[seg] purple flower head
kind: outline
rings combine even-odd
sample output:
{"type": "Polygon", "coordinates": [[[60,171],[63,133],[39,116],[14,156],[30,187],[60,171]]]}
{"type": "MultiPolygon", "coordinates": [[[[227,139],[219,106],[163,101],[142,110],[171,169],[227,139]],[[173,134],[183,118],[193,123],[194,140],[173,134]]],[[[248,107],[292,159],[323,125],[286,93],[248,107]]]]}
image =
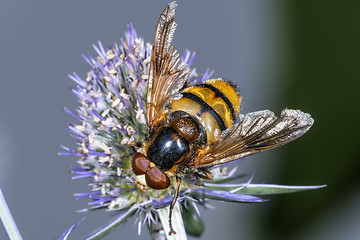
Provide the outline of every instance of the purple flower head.
{"type": "MultiPolygon", "coordinates": [[[[120,213],[118,217],[86,239],[95,239],[105,235],[132,215],[136,215],[140,232],[142,226],[146,224],[150,227],[160,223],[166,228],[166,219],[168,208],[175,191],[173,187],[161,190],[150,189],[142,190],[138,188],[130,164],[131,158],[135,151],[131,144],[144,142],[148,136],[148,128],[146,122],[146,97],[152,46],[139,37],[132,24],[129,24],[125,33],[125,39],[121,40],[119,44],[112,47],[104,47],[100,42],[93,46],[97,56],[93,57],[89,52],[83,56],[86,62],[91,66],[85,77],[81,77],[75,73],[69,76],[77,84],[72,90],[79,102],[78,109],[74,111],[64,108],[65,112],[73,117],[76,123],[69,124],[67,130],[77,142],[76,148],[61,146],[64,151],[59,155],[69,155],[77,157],[77,165],[71,167],[72,179],[85,178],[89,180],[91,189],[86,193],[76,193],[75,197],[82,199],[90,198],[89,207],[83,211],[105,208],[110,211],[116,211],[120,213]]],[[[189,234],[199,235],[199,231],[189,230],[187,220],[182,221],[181,211],[193,222],[201,223],[197,205],[207,206],[209,200],[215,200],[233,202],[260,202],[265,201],[255,195],[263,193],[272,194],[310,189],[306,186],[295,188],[277,185],[253,184],[249,181],[241,184],[230,185],[226,182],[240,179],[245,175],[236,175],[234,170],[226,172],[227,166],[208,168],[213,176],[212,180],[198,180],[185,176],[182,181],[178,202],[174,209],[174,225],[182,223],[178,236],[184,238],[180,231],[185,228],[189,234]]],[[[193,67],[189,72],[188,84],[194,84],[201,83],[209,79],[214,73],[209,69],[200,76],[193,67]]],[[[180,60],[192,68],[197,55],[187,49],[180,60]]]]}

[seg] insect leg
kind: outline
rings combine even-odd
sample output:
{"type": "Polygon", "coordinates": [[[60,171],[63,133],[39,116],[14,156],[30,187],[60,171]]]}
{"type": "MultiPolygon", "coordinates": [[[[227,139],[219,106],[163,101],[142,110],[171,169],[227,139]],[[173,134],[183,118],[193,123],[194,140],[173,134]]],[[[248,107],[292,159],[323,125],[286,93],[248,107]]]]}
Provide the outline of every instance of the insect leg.
{"type": "Polygon", "coordinates": [[[133,142],[126,144],[133,147],[141,147],[142,145],[142,143],[140,142],[133,142]]]}

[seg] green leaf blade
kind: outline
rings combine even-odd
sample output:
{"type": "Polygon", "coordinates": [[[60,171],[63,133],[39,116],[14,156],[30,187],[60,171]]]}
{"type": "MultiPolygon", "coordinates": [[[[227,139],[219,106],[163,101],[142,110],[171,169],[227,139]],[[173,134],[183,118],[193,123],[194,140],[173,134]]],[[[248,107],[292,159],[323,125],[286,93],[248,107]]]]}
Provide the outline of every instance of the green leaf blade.
{"type": "Polygon", "coordinates": [[[290,186],[286,185],[266,184],[252,184],[248,183],[242,184],[212,184],[209,183],[205,184],[205,188],[208,188],[214,190],[221,190],[230,191],[234,193],[242,194],[257,195],[272,195],[277,194],[292,193],[309,190],[317,189],[321,188],[326,187],[326,185],[308,186],[290,186]]]}

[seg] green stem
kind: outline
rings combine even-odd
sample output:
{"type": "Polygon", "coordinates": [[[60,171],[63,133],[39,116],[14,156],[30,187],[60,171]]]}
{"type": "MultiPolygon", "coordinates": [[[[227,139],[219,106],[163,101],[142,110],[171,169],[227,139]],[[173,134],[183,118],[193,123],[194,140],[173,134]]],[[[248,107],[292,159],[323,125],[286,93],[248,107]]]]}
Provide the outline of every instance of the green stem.
{"type": "Polygon", "coordinates": [[[22,240],[22,238],[18,229],[12,216],[8,207],[5,199],[1,190],[0,188],[0,216],[1,220],[10,240],[22,240]]]}
{"type": "Polygon", "coordinates": [[[172,218],[173,229],[175,230],[176,234],[169,234],[170,230],[169,225],[169,214],[170,208],[168,207],[164,207],[157,210],[162,225],[166,235],[166,239],[169,240],[186,240],[187,238],[186,232],[184,226],[180,208],[179,203],[178,201],[177,201],[172,211],[173,211],[172,218]]]}

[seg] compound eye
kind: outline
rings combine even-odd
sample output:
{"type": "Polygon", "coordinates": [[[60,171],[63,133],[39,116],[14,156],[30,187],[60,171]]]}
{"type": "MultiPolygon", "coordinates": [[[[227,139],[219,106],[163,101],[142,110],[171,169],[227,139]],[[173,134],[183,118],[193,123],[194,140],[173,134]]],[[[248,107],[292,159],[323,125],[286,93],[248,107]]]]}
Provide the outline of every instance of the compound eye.
{"type": "Polygon", "coordinates": [[[148,186],[154,189],[164,189],[170,186],[170,181],[168,177],[157,167],[154,167],[147,171],[145,175],[146,182],[148,186]]]}
{"type": "Polygon", "coordinates": [[[148,170],[150,166],[150,161],[142,154],[137,152],[132,156],[131,165],[132,169],[135,175],[141,175],[145,174],[147,170],[148,170]]]}

